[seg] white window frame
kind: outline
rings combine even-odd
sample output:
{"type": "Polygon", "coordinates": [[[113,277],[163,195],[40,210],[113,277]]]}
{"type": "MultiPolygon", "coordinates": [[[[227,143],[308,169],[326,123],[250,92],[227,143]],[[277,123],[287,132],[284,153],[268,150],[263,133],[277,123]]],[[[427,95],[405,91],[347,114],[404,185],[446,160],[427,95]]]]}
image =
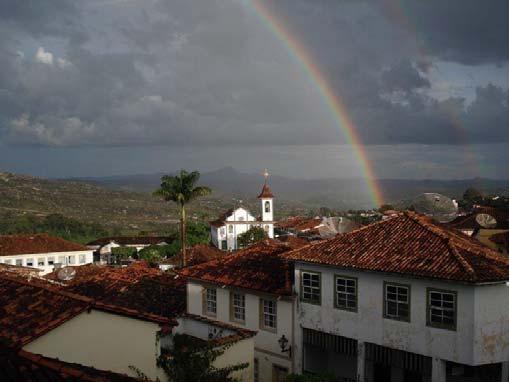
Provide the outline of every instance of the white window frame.
{"type": "Polygon", "coordinates": [[[272,299],[265,299],[261,298],[260,301],[260,327],[265,330],[272,331],[277,331],[277,301],[272,299]]]}
{"type": "Polygon", "coordinates": [[[389,282],[384,282],[384,317],[390,319],[402,321],[410,322],[411,312],[411,290],[410,285],[407,285],[389,282]],[[389,304],[395,304],[396,310],[396,314],[389,314],[389,304]],[[403,306],[407,305],[407,316],[404,316],[399,313],[403,306]],[[402,291],[406,289],[406,299],[399,298],[403,295],[402,291]],[[389,292],[389,288],[395,288],[395,292],[389,292]],[[394,297],[389,297],[388,294],[394,295],[394,297]]]}
{"type": "Polygon", "coordinates": [[[246,298],[245,294],[240,293],[236,292],[232,292],[231,303],[232,310],[231,313],[231,317],[232,321],[240,323],[245,323],[246,317],[246,298]]]}
{"type": "Polygon", "coordinates": [[[75,265],[76,263],[76,257],[73,255],[69,256],[68,257],[68,264],[71,265],[75,265]]]}
{"type": "Polygon", "coordinates": [[[44,258],[38,258],[37,261],[37,265],[38,267],[42,267],[46,266],[46,259],[44,258]],[[42,265],[41,263],[42,260],[42,265]]]}
{"type": "Polygon", "coordinates": [[[301,270],[300,275],[300,283],[301,301],[312,304],[320,305],[322,296],[321,289],[321,273],[312,271],[305,270],[301,270]]]}
{"type": "Polygon", "coordinates": [[[207,315],[212,316],[216,316],[217,312],[217,290],[214,288],[205,288],[204,293],[204,313],[207,315]]]}
{"type": "Polygon", "coordinates": [[[436,289],[432,288],[427,288],[427,325],[431,327],[454,330],[456,330],[457,320],[457,292],[453,291],[436,289]],[[444,323],[445,318],[452,318],[453,323],[444,323]],[[453,297],[448,301],[444,301],[445,296],[453,297]],[[433,319],[434,316],[440,318],[440,322],[433,319]]]}
{"type": "Polygon", "coordinates": [[[23,266],[23,259],[15,259],[15,265],[18,266],[23,266]]]}
{"type": "Polygon", "coordinates": [[[26,261],[26,266],[29,267],[34,267],[34,258],[27,258],[26,261]]]}
{"type": "Polygon", "coordinates": [[[358,306],[358,279],[354,277],[350,277],[341,275],[335,275],[335,307],[338,309],[350,311],[357,312],[358,306]],[[342,304],[340,302],[340,296],[344,297],[342,300],[346,303],[342,304]],[[352,300],[354,304],[352,306],[352,300]]]}
{"type": "Polygon", "coordinates": [[[47,258],[47,262],[48,266],[53,266],[55,262],[55,257],[51,256],[47,258]]]}
{"type": "Polygon", "coordinates": [[[85,264],[86,262],[86,254],[80,254],[79,257],[79,264],[85,264]]]}

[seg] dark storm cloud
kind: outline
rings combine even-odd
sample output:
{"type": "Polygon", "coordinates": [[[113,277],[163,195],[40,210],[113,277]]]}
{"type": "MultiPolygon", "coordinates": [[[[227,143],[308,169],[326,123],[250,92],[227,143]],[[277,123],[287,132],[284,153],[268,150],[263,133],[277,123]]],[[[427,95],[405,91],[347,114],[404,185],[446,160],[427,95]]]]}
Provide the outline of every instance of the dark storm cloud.
{"type": "MultiPolygon", "coordinates": [[[[301,67],[288,54],[283,45],[245,3],[234,0],[149,0],[142,2],[123,0],[77,2],[40,0],[34,3],[0,0],[0,116],[0,142],[23,145],[62,146],[224,145],[313,144],[341,142],[342,138],[320,95],[301,67]]],[[[479,8],[472,32],[463,23],[469,24],[476,10],[470,2],[461,10],[453,4],[449,8],[438,2],[407,2],[403,10],[409,19],[420,18],[414,26],[429,47],[429,56],[423,57],[420,42],[401,18],[394,17],[394,4],[366,1],[283,0],[266,4],[284,21],[295,36],[306,45],[330,83],[347,107],[364,141],[368,143],[462,143],[466,139],[478,142],[507,141],[508,111],[507,90],[495,85],[479,87],[472,104],[457,96],[442,100],[433,99],[428,92],[433,85],[428,76],[438,58],[463,63],[502,63],[507,61],[508,36],[499,14],[505,10],[494,1],[479,8]]]]}

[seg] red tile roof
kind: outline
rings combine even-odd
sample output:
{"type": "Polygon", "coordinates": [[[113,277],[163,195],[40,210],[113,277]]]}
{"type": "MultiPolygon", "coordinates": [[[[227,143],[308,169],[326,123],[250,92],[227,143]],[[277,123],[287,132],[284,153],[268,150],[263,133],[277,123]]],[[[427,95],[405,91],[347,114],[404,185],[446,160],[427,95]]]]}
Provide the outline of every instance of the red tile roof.
{"type": "Polygon", "coordinates": [[[509,231],[504,231],[506,232],[502,232],[492,235],[489,239],[489,240],[497,244],[501,244],[509,247],[509,231]]]}
{"type": "MultiPolygon", "coordinates": [[[[172,318],[186,311],[186,292],[185,288],[186,282],[184,278],[171,275],[163,272],[156,268],[152,268],[143,262],[136,262],[127,267],[118,268],[106,266],[86,265],[75,267],[76,275],[72,280],[61,284],[60,289],[88,297],[103,303],[122,307],[140,312],[172,318]]],[[[45,276],[49,279],[59,281],[57,271],[45,276]]]]}
{"type": "Polygon", "coordinates": [[[110,237],[104,237],[87,243],[87,246],[103,246],[108,244],[114,242],[120,245],[155,245],[159,244],[163,242],[170,243],[174,240],[174,237],[166,236],[112,236],[110,237]]]}
{"type": "Polygon", "coordinates": [[[286,244],[292,249],[298,249],[310,244],[310,241],[304,238],[292,235],[287,235],[285,236],[279,237],[277,240],[282,242],[286,244]]]}
{"type": "Polygon", "coordinates": [[[260,194],[259,193],[258,198],[273,198],[274,196],[269,186],[265,183],[260,194]]]}
{"type": "MultiPolygon", "coordinates": [[[[225,256],[225,252],[220,250],[216,247],[212,245],[206,244],[197,244],[187,250],[186,254],[187,258],[188,266],[196,265],[220,258],[221,257],[225,256]]],[[[180,256],[176,255],[171,258],[165,259],[159,262],[159,264],[168,264],[176,266],[180,265],[180,256]]]]}
{"type": "Polygon", "coordinates": [[[55,359],[35,354],[22,350],[0,349],[0,381],[5,382],[134,382],[139,380],[128,376],[107,371],[98,370],[93,368],[73,363],[68,363],[55,359]]]}
{"type": "Polygon", "coordinates": [[[449,227],[454,228],[461,230],[476,230],[482,228],[477,221],[476,218],[478,214],[486,214],[492,216],[496,221],[496,226],[491,229],[509,229],[509,209],[499,209],[491,207],[478,207],[471,213],[467,215],[463,216],[459,216],[452,221],[444,225],[449,227]]]}
{"type": "Polygon", "coordinates": [[[247,289],[279,295],[291,295],[292,289],[293,272],[291,264],[279,255],[291,249],[288,245],[274,240],[265,240],[247,248],[213,261],[180,270],[178,273],[186,277],[204,282],[237,287],[247,289]]]}
{"type": "Polygon", "coordinates": [[[0,236],[0,256],[4,256],[26,254],[36,254],[56,252],[87,251],[88,247],[75,243],[56,237],[50,236],[46,234],[19,234],[17,235],[4,235],[0,236]]]}
{"type": "Polygon", "coordinates": [[[312,218],[300,216],[293,216],[295,217],[290,217],[284,220],[279,221],[276,223],[276,227],[285,230],[306,231],[311,230],[316,228],[322,224],[322,219],[318,217],[312,217],[312,218]]]}
{"type": "Polygon", "coordinates": [[[306,262],[335,266],[343,268],[375,271],[421,277],[474,283],[509,280],[509,261],[481,243],[457,231],[448,229],[434,223],[428,218],[409,212],[407,212],[381,222],[375,223],[345,234],[338,235],[334,238],[293,251],[283,255],[289,259],[306,262]]]}
{"type": "Polygon", "coordinates": [[[17,277],[12,277],[5,274],[0,274],[0,338],[6,338],[12,343],[22,345],[26,344],[41,336],[88,309],[95,309],[121,315],[152,322],[167,326],[176,325],[175,321],[162,316],[120,306],[111,305],[107,303],[94,301],[93,299],[57,289],[54,285],[34,279],[27,281],[17,277]]]}

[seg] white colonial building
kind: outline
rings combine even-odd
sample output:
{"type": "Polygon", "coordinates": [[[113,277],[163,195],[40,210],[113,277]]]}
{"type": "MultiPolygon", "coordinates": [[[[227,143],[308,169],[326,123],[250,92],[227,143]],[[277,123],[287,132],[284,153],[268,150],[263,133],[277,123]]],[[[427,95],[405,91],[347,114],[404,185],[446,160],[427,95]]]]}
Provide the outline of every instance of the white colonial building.
{"type": "Polygon", "coordinates": [[[265,182],[261,192],[258,196],[261,204],[261,213],[260,217],[256,217],[250,213],[247,209],[241,206],[227,211],[214,221],[210,222],[211,228],[211,239],[213,244],[220,249],[231,251],[239,249],[237,239],[240,234],[244,233],[254,226],[262,227],[270,238],[274,238],[274,226],[273,201],[274,197],[267,183],[268,173],[265,171],[265,182]]]}
{"type": "Polygon", "coordinates": [[[292,347],[294,339],[293,320],[294,304],[295,300],[292,294],[293,269],[290,263],[283,258],[281,254],[291,249],[288,245],[272,240],[266,240],[251,246],[232,255],[181,270],[181,274],[187,278],[187,310],[189,314],[197,315],[256,332],[254,339],[254,364],[252,369],[254,382],[284,382],[287,375],[293,372],[292,347]]]}
{"type": "Polygon", "coordinates": [[[52,272],[56,267],[85,265],[93,263],[93,251],[82,245],[44,234],[21,234],[17,235],[8,235],[0,236],[0,263],[12,265],[39,269],[42,275],[52,272]]]}
{"type": "Polygon", "coordinates": [[[299,296],[294,310],[295,344],[295,371],[311,373],[332,372],[340,381],[393,382],[472,382],[476,381],[507,382],[509,376],[509,264],[506,259],[473,239],[434,224],[424,217],[410,213],[405,213],[346,234],[289,253],[287,257],[295,261],[295,275],[294,294],[299,296]]]}

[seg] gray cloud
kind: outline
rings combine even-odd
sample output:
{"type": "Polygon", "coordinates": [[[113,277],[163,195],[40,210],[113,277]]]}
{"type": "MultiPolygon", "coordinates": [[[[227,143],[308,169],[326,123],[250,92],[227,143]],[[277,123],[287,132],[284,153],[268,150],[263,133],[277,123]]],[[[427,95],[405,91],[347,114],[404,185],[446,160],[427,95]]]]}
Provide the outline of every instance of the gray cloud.
{"type": "MultiPolygon", "coordinates": [[[[247,6],[237,0],[149,0],[145,2],[122,1],[70,3],[66,1],[39,1],[30,6],[4,0],[0,4],[0,61],[0,141],[15,145],[66,146],[103,146],[197,145],[201,146],[340,143],[344,141],[319,93],[298,63],[289,56],[284,46],[247,6]]],[[[495,1],[475,7],[469,2],[464,8],[453,2],[448,9],[440,2],[409,1],[401,11],[413,23],[395,15],[392,0],[383,3],[342,1],[281,0],[267,4],[310,51],[330,83],[347,107],[364,141],[370,144],[495,142],[508,141],[508,91],[496,84],[479,86],[471,105],[457,95],[439,101],[428,94],[431,84],[428,74],[437,65],[437,60],[447,60],[470,65],[485,63],[507,64],[508,33],[500,15],[506,9],[495,1]],[[473,18],[472,30],[461,24],[473,18]],[[427,46],[427,54],[423,57],[422,42],[427,46]]]]}

